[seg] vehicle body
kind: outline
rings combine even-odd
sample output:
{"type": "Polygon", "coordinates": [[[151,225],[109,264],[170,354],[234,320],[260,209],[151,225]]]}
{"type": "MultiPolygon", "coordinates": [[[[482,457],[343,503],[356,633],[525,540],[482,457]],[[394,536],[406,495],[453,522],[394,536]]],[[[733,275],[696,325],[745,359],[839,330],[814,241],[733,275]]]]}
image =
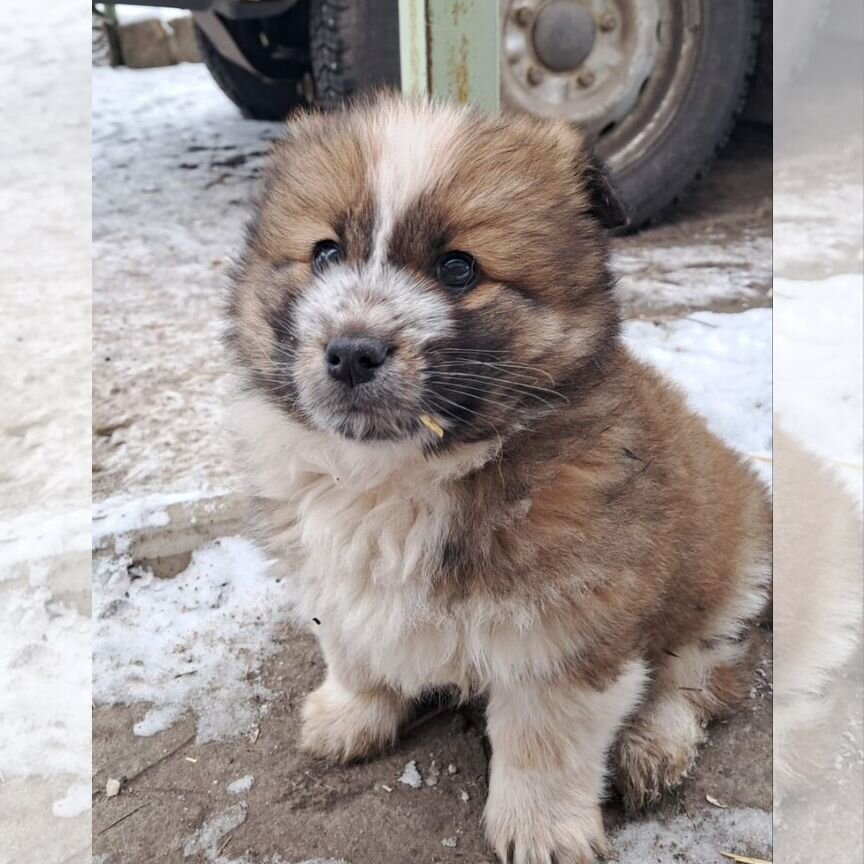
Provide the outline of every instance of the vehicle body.
{"type": "MultiPolygon", "coordinates": [[[[770,5],[762,0],[501,0],[500,9],[500,90],[502,108],[545,116],[563,116],[582,127],[609,168],[631,212],[631,227],[640,227],[668,210],[706,170],[728,137],[745,104],[759,56],[770,55],[771,43],[759,26],[770,26],[770,5]]],[[[331,109],[361,89],[400,85],[399,0],[139,0],[139,5],[186,8],[193,14],[201,54],[216,82],[246,116],[261,119],[282,118],[298,105],[315,103],[331,109]]]]}

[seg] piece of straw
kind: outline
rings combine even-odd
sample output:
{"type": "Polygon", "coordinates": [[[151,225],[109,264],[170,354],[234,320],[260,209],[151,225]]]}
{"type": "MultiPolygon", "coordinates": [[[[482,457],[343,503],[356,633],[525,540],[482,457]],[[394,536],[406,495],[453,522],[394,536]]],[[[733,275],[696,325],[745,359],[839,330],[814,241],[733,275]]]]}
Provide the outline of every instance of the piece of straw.
{"type": "Polygon", "coordinates": [[[422,413],[419,417],[420,422],[428,429],[440,439],[444,437],[444,429],[431,416],[422,413]]]}
{"type": "Polygon", "coordinates": [[[737,855],[736,853],[721,852],[720,854],[736,864],[772,864],[772,862],[763,859],[737,855]]]}

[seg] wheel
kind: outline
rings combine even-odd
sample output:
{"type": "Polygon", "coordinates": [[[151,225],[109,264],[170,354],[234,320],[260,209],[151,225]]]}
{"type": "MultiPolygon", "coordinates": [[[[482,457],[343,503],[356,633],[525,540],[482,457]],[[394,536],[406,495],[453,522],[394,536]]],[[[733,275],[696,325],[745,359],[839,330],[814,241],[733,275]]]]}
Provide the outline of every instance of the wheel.
{"type": "Polygon", "coordinates": [[[502,5],[502,106],[542,116],[564,116],[585,129],[599,156],[608,163],[615,184],[630,211],[630,229],[635,229],[656,218],[678,200],[709,165],[726,140],[744,103],[755,63],[759,20],[752,0],[603,0],[602,4],[561,0],[510,0],[502,5]]]}
{"type": "Polygon", "coordinates": [[[300,3],[285,14],[267,18],[219,19],[255,71],[243,68],[221,54],[203,27],[203,18],[195,21],[195,37],[205,65],[218,86],[232,102],[239,107],[243,115],[252,119],[281,120],[297,106],[307,102],[305,91],[311,72],[308,49],[308,4],[300,3]]]}
{"type": "Polygon", "coordinates": [[[316,101],[325,109],[332,109],[354,94],[362,90],[385,86],[398,88],[401,80],[399,49],[398,0],[312,0],[310,14],[310,43],[316,101]]]}

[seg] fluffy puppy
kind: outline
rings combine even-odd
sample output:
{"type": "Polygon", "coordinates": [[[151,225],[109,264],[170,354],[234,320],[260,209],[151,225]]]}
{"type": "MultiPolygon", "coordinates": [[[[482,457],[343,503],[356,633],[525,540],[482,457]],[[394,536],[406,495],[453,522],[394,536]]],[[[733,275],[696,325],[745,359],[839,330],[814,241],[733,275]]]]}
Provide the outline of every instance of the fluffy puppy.
{"type": "Polygon", "coordinates": [[[485,695],[492,756],[484,826],[500,858],[522,864],[589,862],[606,849],[600,807],[610,749],[618,782],[630,806],[648,804],[687,773],[710,719],[749,688],[747,627],[764,605],[769,578],[769,508],[764,491],[743,461],[713,436],[672,387],[630,355],[621,342],[605,230],[623,218],[616,198],[577,131],[566,124],[385,97],[330,116],[302,115],[291,120],[289,137],[275,148],[263,196],[232,283],[227,340],[247,383],[236,412],[258,498],[261,528],[301,620],[318,636],[328,669],[325,681],[305,702],[302,747],[328,760],[356,760],[392,743],[416,696],[445,684],[485,695]]]}

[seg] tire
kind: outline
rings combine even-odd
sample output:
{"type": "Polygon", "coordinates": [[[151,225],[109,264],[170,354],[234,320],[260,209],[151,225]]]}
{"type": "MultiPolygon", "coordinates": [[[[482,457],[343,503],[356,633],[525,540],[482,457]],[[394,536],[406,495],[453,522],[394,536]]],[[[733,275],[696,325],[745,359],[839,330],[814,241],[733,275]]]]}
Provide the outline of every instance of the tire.
{"type": "MultiPolygon", "coordinates": [[[[200,27],[196,23],[195,36],[203,61],[215,82],[222,91],[240,110],[245,118],[261,120],[282,120],[298,106],[305,103],[300,75],[295,74],[289,77],[272,78],[246,70],[226,59],[216,48],[200,27]]],[[[257,27],[257,22],[239,22],[246,27],[257,27]]]]}
{"type": "Polygon", "coordinates": [[[607,0],[603,17],[579,15],[580,27],[591,26],[593,35],[569,67],[559,70],[545,62],[543,15],[556,4],[541,5],[541,0],[512,0],[502,5],[502,103],[506,108],[544,116],[561,116],[581,127],[597,155],[607,163],[613,182],[630,215],[629,231],[662,217],[707,169],[727,139],[746,101],[758,49],[758,0],[607,0]],[[610,55],[619,58],[616,64],[606,60],[610,55]]]}
{"type": "Polygon", "coordinates": [[[746,102],[758,49],[759,22],[752,0],[728,0],[722,3],[711,0],[702,0],[698,46],[690,79],[663,132],[624,165],[615,165],[614,154],[605,157],[612,163],[613,181],[630,211],[630,231],[661,218],[688,193],[695,182],[704,175],[726,142],[746,102]]]}
{"type": "Polygon", "coordinates": [[[366,90],[384,87],[399,87],[401,78],[400,74],[398,0],[312,0],[310,15],[310,44],[316,101],[325,109],[334,109],[354,95],[366,90]]]}

